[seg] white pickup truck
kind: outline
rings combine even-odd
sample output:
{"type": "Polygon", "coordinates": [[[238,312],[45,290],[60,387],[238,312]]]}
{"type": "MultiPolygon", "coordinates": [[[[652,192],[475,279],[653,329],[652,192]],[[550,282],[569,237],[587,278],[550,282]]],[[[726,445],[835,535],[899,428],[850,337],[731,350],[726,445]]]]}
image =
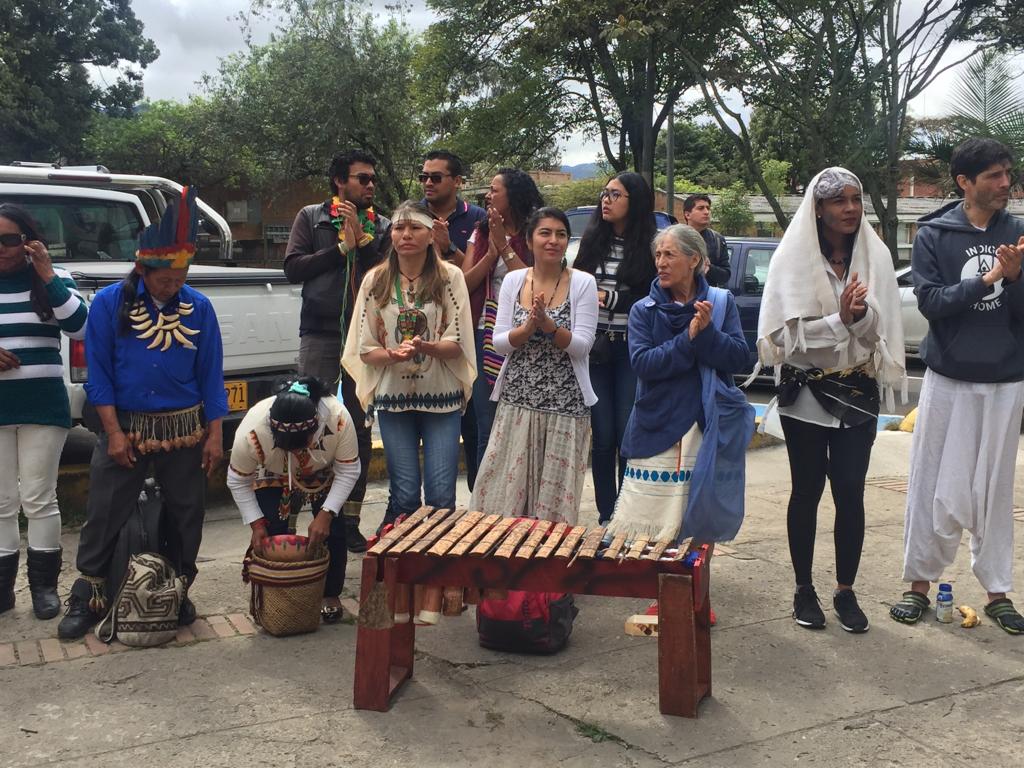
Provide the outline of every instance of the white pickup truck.
{"type": "MultiPolygon", "coordinates": [[[[158,177],[111,174],[101,167],[60,169],[50,165],[24,164],[0,167],[0,202],[16,203],[28,209],[42,227],[54,263],[70,271],[88,303],[99,289],[122,279],[131,270],[139,231],[162,216],[168,200],[180,194],[180,184],[158,177]]],[[[275,380],[296,370],[299,345],[298,330],[302,287],[290,285],[281,270],[223,266],[192,265],[187,282],[210,298],[215,308],[223,337],[225,379],[231,413],[225,422],[225,440],[229,446],[235,427],[249,405],[269,395],[275,380]]],[[[200,199],[200,233],[196,257],[207,262],[229,259],[231,252],[231,233],[227,224],[219,214],[200,199]]],[[[87,380],[84,342],[63,340],[62,351],[73,419],[80,421],[86,400],[83,385],[87,380]]]]}

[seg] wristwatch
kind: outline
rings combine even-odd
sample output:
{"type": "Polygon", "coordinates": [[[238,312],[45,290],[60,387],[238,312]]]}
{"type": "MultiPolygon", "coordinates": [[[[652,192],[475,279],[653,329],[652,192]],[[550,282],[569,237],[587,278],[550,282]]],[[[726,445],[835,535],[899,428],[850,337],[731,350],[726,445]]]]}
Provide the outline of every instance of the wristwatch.
{"type": "Polygon", "coordinates": [[[449,246],[445,253],[446,257],[453,257],[457,254],[458,250],[454,243],[450,241],[449,246]]]}

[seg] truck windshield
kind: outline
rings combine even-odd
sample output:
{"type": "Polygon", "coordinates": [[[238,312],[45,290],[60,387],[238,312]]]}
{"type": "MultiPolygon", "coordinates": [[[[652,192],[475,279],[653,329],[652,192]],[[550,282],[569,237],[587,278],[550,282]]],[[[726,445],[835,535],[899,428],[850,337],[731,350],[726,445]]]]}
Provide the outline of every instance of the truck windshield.
{"type": "Polygon", "coordinates": [[[136,206],[126,202],[66,196],[14,195],[4,194],[0,202],[10,202],[21,206],[28,210],[40,225],[52,259],[56,262],[111,261],[134,261],[137,244],[137,237],[143,225],[136,206]]]}

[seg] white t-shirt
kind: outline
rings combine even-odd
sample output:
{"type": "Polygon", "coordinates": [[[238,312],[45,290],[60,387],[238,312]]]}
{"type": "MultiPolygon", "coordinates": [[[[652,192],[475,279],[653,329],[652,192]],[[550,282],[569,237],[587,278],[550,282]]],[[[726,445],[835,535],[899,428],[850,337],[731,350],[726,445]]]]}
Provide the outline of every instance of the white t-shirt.
{"type": "MultiPolygon", "coordinates": [[[[491,278],[490,289],[489,295],[496,302],[500,293],[501,285],[508,271],[508,267],[505,259],[499,256],[495,264],[491,278]]],[[[468,241],[469,245],[467,246],[470,250],[475,241],[476,235],[479,230],[475,228],[468,241]]],[[[481,313],[477,328],[481,330],[484,329],[485,314],[481,313]]],[[[506,236],[506,243],[512,239],[508,236],[506,236]]]]}

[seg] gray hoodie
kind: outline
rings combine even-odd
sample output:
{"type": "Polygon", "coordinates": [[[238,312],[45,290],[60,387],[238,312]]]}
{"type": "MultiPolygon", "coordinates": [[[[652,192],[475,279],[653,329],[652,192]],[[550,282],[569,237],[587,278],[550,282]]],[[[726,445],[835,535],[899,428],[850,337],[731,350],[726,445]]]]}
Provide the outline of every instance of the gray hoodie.
{"type": "Polygon", "coordinates": [[[996,263],[995,252],[1000,245],[1015,244],[1024,233],[1024,222],[1003,210],[995,214],[984,232],[973,226],[966,217],[961,201],[956,201],[920,219],[912,253],[912,272],[919,308],[929,323],[929,330],[920,347],[921,358],[929,368],[947,377],[971,382],[1004,382],[1024,380],[1024,276],[1011,283],[1000,281],[991,287],[985,286],[981,278],[996,263]]]}

